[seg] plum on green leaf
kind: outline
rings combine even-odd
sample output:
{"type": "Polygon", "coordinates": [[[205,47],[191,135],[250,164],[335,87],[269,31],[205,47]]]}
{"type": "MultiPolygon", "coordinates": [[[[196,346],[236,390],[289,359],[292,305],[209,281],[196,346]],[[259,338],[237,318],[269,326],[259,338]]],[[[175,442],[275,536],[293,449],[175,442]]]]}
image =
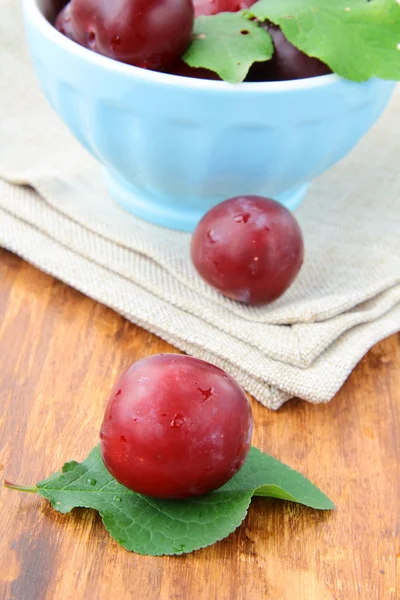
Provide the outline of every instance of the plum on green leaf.
{"type": "Polygon", "coordinates": [[[161,354],[147,357],[135,363],[123,373],[112,391],[105,413],[100,435],[101,441],[100,449],[105,466],[117,481],[136,492],[153,497],[168,499],[178,499],[201,495],[219,488],[233,477],[244,463],[250,449],[252,426],[251,406],[242,388],[220,368],[199,359],[177,354],[161,354]]]}

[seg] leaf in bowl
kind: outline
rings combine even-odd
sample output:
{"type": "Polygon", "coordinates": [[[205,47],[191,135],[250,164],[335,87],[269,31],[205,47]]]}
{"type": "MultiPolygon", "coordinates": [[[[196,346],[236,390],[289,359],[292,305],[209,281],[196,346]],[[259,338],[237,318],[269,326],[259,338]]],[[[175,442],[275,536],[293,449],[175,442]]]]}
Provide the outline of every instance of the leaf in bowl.
{"type": "Polygon", "coordinates": [[[335,72],[345,78],[358,82],[365,81],[372,77],[391,80],[400,80],[400,4],[395,0],[336,0],[332,3],[325,0],[283,0],[279,3],[274,0],[260,0],[249,9],[249,13],[261,21],[269,20],[280,27],[289,41],[308,55],[320,59],[335,72]]]}
{"type": "Polygon", "coordinates": [[[249,20],[241,13],[221,13],[213,16],[204,16],[196,19],[194,30],[194,39],[183,58],[189,66],[206,68],[215,72],[223,79],[231,83],[238,83],[244,80],[251,65],[255,62],[269,60],[273,53],[273,43],[270,35],[255,23],[249,20]]]}
{"type": "Polygon", "coordinates": [[[255,62],[268,61],[273,55],[274,50],[271,37],[258,23],[268,21],[280,27],[289,42],[307,55],[319,59],[340,76],[360,83],[374,77],[389,80],[400,80],[400,3],[396,0],[314,0],[259,0],[249,9],[236,13],[224,13],[196,19],[194,40],[184,56],[184,61],[192,67],[203,67],[216,72],[227,82],[238,83],[245,79],[251,65],[255,62]]]}

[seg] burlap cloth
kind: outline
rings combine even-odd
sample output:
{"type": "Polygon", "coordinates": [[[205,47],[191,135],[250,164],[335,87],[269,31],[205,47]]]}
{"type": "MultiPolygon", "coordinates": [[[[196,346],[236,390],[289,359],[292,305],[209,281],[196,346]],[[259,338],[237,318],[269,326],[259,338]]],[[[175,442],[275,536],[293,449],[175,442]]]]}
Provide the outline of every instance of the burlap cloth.
{"type": "Polygon", "coordinates": [[[252,394],[267,407],[277,408],[294,395],[315,403],[329,401],[341,386],[355,365],[372,345],[400,328],[400,89],[396,92],[385,115],[349,157],[315,182],[306,200],[297,213],[305,237],[306,260],[299,278],[287,293],[272,305],[260,308],[242,306],[220,296],[196,275],[189,258],[190,235],[157,227],[125,213],[114,204],[105,191],[97,163],[79,145],[47,104],[37,84],[25,45],[19,5],[16,0],[0,0],[0,245],[23,257],[33,264],[102,303],[189,353],[213,362],[226,369],[252,394]]]}

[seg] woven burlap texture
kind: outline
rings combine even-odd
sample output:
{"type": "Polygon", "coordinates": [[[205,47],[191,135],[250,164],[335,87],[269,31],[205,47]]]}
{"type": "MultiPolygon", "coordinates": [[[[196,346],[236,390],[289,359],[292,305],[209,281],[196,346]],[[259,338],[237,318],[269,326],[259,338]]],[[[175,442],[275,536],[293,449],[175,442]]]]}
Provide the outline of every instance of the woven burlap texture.
{"type": "Polygon", "coordinates": [[[261,308],[246,307],[223,298],[196,276],[189,257],[190,235],[157,227],[125,213],[109,198],[102,183],[99,165],[82,149],[48,105],[38,87],[25,45],[19,5],[13,0],[3,0],[0,33],[0,244],[91,297],[107,305],[187,352],[216,363],[228,371],[265,406],[275,409],[294,395],[315,403],[330,401],[358,361],[375,342],[400,329],[400,172],[398,166],[400,151],[400,90],[396,92],[384,116],[347,159],[314,182],[306,200],[297,213],[305,237],[306,260],[299,278],[287,293],[272,305],[261,308]]]}

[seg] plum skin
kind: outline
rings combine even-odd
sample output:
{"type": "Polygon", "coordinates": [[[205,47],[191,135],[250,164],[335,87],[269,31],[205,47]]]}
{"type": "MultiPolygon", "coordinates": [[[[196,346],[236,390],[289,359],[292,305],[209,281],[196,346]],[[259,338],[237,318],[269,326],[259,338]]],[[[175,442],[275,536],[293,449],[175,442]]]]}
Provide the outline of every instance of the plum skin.
{"type": "Polygon", "coordinates": [[[199,79],[218,80],[222,80],[217,73],[210,70],[204,68],[200,68],[192,67],[186,64],[183,60],[184,59],[180,59],[166,70],[166,73],[183,77],[195,78],[199,79]]]}
{"type": "Polygon", "coordinates": [[[250,8],[257,0],[194,0],[194,9],[196,17],[203,16],[208,16],[218,14],[222,12],[236,12],[250,8]]]}
{"type": "Polygon", "coordinates": [[[281,204],[272,199],[251,195],[231,198],[213,207],[200,221],[193,234],[191,244],[191,256],[193,264],[199,274],[206,282],[231,299],[251,305],[260,305],[274,301],[284,293],[295,279],[303,263],[304,257],[304,245],[301,229],[292,213],[281,204]]]}
{"type": "Polygon", "coordinates": [[[69,39],[75,42],[74,33],[71,24],[71,18],[70,13],[71,7],[71,3],[68,3],[58,14],[55,23],[55,28],[61,33],[69,39]]]}
{"type": "Polygon", "coordinates": [[[220,487],[233,477],[244,463],[250,448],[252,429],[252,412],[248,398],[240,386],[220,368],[202,360],[179,354],[158,354],[142,359],[130,366],[121,376],[114,387],[107,405],[100,433],[100,449],[104,464],[110,473],[122,484],[138,493],[157,498],[170,499],[181,499],[208,493],[220,487]]]}
{"type": "Polygon", "coordinates": [[[98,53],[124,63],[152,70],[163,70],[178,60],[183,54],[191,42],[194,17],[192,0],[71,0],[56,21],[56,28],[79,44],[98,53]]]}
{"type": "Polygon", "coordinates": [[[274,45],[274,53],[271,59],[267,61],[254,63],[250,69],[246,81],[285,81],[316,77],[332,73],[331,69],[324,63],[318,59],[309,56],[290,43],[280,28],[272,23],[267,22],[259,24],[271,35],[274,45]]]}

